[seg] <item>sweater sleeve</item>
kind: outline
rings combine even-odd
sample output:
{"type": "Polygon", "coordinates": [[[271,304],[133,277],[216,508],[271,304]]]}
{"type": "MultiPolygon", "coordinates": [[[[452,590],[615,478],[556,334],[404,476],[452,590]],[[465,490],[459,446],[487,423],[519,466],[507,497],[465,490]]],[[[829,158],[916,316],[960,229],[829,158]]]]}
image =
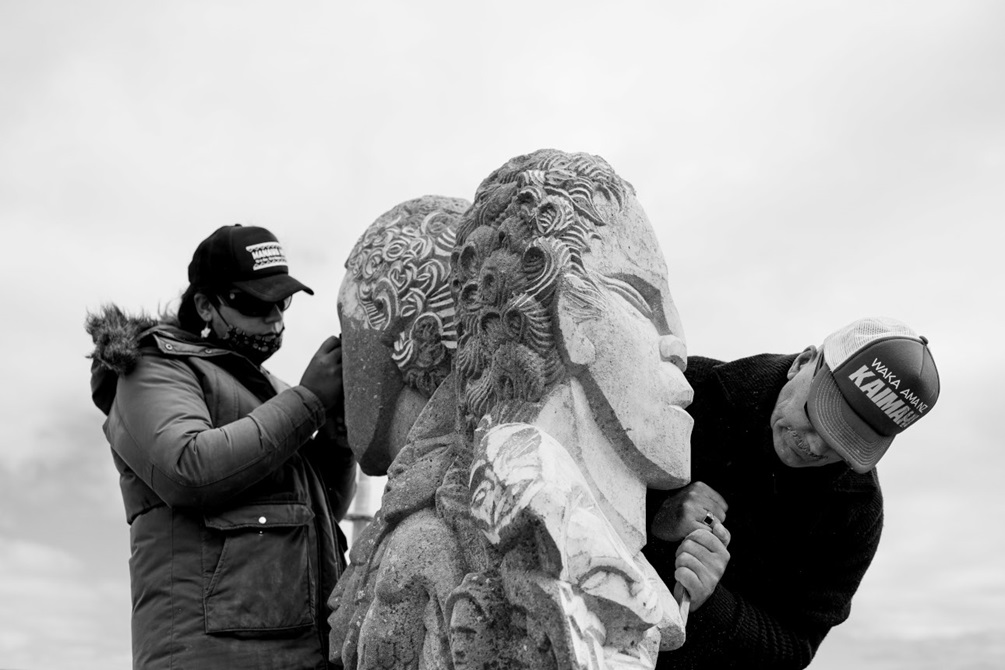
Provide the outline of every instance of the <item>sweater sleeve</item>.
{"type": "Polygon", "coordinates": [[[882,528],[881,500],[878,495],[875,502],[847,518],[845,530],[831,533],[810,552],[783,560],[790,572],[764,576],[773,583],[775,596],[769,600],[755,601],[720,584],[699,610],[691,613],[687,627],[685,644],[677,651],[660,653],[657,668],[766,668],[779,669],[807,667],[830,628],[844,621],[849,616],[851,600],[876,552],[882,528]]]}
{"type": "Polygon", "coordinates": [[[223,426],[214,427],[200,384],[186,363],[178,359],[151,356],[143,358],[133,373],[119,379],[115,402],[105,429],[115,452],[169,506],[210,507],[220,505],[274,471],[306,442],[325,421],[324,405],[313,394],[301,387],[287,389],[257,407],[246,416],[223,426]]]}

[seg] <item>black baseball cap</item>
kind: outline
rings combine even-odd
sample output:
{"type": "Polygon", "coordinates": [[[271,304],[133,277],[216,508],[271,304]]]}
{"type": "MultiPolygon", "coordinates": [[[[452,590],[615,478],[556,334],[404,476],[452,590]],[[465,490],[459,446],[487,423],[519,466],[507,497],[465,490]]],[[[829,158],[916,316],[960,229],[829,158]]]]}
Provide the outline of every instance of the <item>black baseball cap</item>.
{"type": "Polygon", "coordinates": [[[188,279],[192,285],[220,289],[234,287],[260,300],[268,302],[279,302],[301,290],[313,295],[313,290],[289,275],[287,261],[282,247],[274,235],[263,227],[235,224],[221,227],[200,243],[194,254],[188,269],[188,279]]]}
{"type": "Polygon", "coordinates": [[[810,421],[821,437],[857,471],[864,472],[872,469],[891,445],[895,436],[928,414],[938,399],[940,391],[939,375],[926,338],[918,335],[907,324],[885,317],[872,317],[856,321],[828,336],[822,346],[820,366],[812,381],[807,406],[810,421]]]}

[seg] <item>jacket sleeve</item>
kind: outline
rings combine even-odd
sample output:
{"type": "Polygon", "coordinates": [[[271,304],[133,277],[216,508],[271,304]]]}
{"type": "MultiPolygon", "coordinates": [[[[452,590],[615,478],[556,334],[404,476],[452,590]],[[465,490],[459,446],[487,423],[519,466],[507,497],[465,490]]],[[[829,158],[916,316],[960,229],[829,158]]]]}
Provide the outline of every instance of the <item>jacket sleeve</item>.
{"type": "Polygon", "coordinates": [[[304,444],[325,421],[324,407],[315,395],[300,387],[287,389],[255,408],[246,416],[223,426],[214,427],[200,384],[191,368],[181,359],[145,355],[132,373],[119,379],[115,402],[106,427],[106,432],[113,448],[128,466],[169,506],[211,507],[221,504],[274,471],[304,444]]]}
{"type": "Polygon", "coordinates": [[[687,627],[685,644],[677,651],[660,653],[657,668],[761,668],[782,669],[807,667],[830,628],[844,621],[849,616],[851,600],[877,550],[882,527],[882,507],[863,515],[855,515],[844,533],[836,533],[812,555],[786,557],[784,561],[788,575],[766,576],[776,587],[777,597],[768,602],[754,603],[743,594],[731,591],[720,584],[699,610],[691,613],[687,627]]]}
{"type": "Polygon", "coordinates": [[[356,490],[356,477],[357,473],[355,457],[349,446],[344,422],[342,415],[343,410],[341,406],[338,412],[328,413],[326,422],[303,452],[318,471],[325,486],[335,520],[342,520],[348,511],[356,490]]]}

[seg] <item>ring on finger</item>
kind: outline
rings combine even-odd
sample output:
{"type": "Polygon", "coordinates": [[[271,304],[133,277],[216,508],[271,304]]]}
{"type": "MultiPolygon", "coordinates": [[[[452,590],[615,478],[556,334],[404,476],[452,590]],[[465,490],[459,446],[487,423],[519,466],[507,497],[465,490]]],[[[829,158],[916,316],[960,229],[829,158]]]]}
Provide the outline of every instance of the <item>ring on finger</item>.
{"type": "Polygon", "coordinates": [[[710,527],[714,525],[716,518],[710,511],[706,510],[706,514],[702,521],[702,523],[710,527]]]}

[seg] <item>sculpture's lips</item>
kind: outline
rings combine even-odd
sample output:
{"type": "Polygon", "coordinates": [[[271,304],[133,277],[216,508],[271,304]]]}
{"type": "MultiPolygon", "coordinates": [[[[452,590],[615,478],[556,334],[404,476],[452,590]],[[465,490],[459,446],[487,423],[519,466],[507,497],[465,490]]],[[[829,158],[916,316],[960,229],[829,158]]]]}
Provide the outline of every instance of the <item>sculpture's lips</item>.
{"type": "Polygon", "coordinates": [[[686,419],[690,426],[693,426],[694,421],[690,414],[683,408],[691,402],[690,397],[685,405],[670,405],[667,409],[671,414],[675,413],[681,415],[677,418],[686,419]]]}

